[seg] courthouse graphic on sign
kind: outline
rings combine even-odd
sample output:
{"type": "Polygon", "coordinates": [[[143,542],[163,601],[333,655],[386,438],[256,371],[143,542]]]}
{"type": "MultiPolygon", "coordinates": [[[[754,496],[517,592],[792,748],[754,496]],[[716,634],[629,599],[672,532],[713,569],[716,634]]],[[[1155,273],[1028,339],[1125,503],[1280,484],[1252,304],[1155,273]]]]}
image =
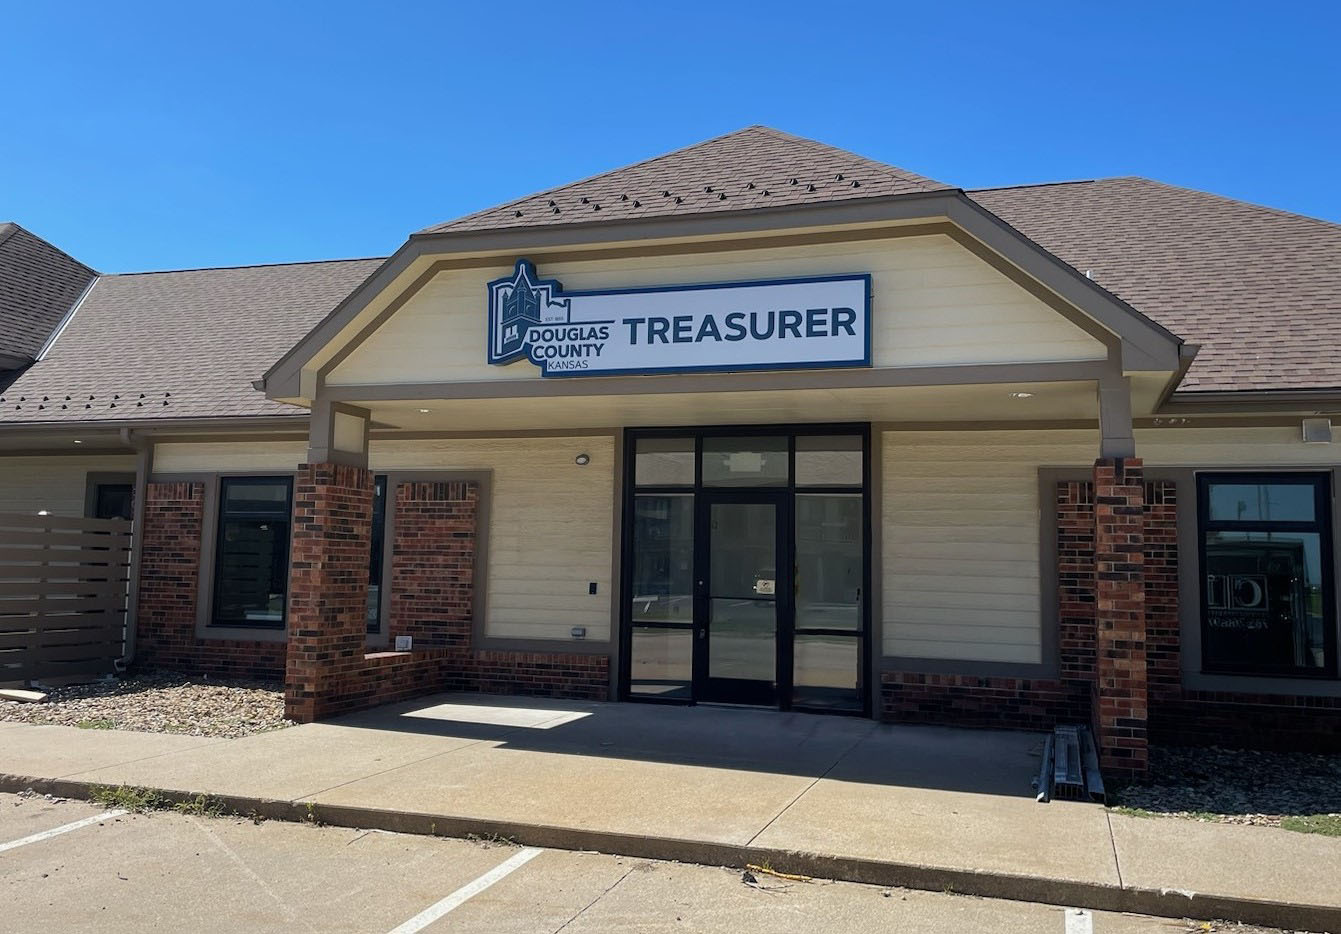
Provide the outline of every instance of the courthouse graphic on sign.
{"type": "Polygon", "coordinates": [[[870,276],[861,274],[778,280],[567,292],[558,281],[540,279],[532,262],[518,259],[513,275],[488,282],[489,364],[508,364],[524,357],[540,367],[544,376],[861,366],[870,366],[869,310],[870,276]]]}

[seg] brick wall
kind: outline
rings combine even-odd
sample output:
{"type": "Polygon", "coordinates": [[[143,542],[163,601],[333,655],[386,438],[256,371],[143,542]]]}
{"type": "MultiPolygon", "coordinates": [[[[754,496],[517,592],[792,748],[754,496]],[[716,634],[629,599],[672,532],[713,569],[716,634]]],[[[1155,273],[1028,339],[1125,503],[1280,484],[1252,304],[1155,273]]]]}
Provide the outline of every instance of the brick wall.
{"type": "Polygon", "coordinates": [[[930,723],[959,726],[1016,729],[1049,730],[1059,722],[1085,722],[1089,719],[1090,701],[1088,686],[1052,679],[1031,679],[892,671],[885,671],[881,675],[882,719],[888,721],[930,723]]]}
{"type": "Polygon", "coordinates": [[[493,650],[479,650],[455,657],[447,677],[452,690],[475,691],[487,694],[506,694],[596,700],[607,700],[609,695],[609,658],[604,655],[493,650]]]}
{"type": "Polygon", "coordinates": [[[136,667],[143,669],[162,668],[186,673],[278,681],[284,674],[285,642],[238,640],[198,639],[196,632],[203,519],[204,485],[198,482],[149,483],[146,497],[137,610],[136,667]]]}
{"type": "Polygon", "coordinates": [[[1181,667],[1179,605],[1179,579],[1176,484],[1171,481],[1152,481],[1146,483],[1144,526],[1144,556],[1147,678],[1152,720],[1159,704],[1179,695],[1181,688],[1181,667]]]}
{"type": "MultiPolygon", "coordinates": [[[[1146,666],[1150,708],[1148,727],[1150,742],[1168,745],[1212,745],[1291,750],[1341,751],[1341,698],[1184,690],[1182,686],[1179,607],[1179,568],[1177,542],[1177,487],[1172,481],[1148,481],[1145,485],[1144,526],[1144,567],[1146,610],[1146,666]]],[[[1092,594],[1093,582],[1078,576],[1068,579],[1063,569],[1073,562],[1077,568],[1093,562],[1082,537],[1063,534],[1062,529],[1084,527],[1092,509],[1092,487],[1083,483],[1059,483],[1058,502],[1060,597],[1063,605],[1083,605],[1087,587],[1092,594]]],[[[1067,664],[1063,634],[1063,667],[1067,664]]]]}
{"type": "Polygon", "coordinates": [[[398,484],[394,494],[394,543],[390,578],[391,600],[388,631],[391,636],[411,635],[417,647],[470,648],[479,486],[474,482],[455,481],[451,482],[410,482],[398,484]]]}
{"type": "Polygon", "coordinates": [[[605,655],[472,649],[473,591],[479,488],[474,482],[450,481],[399,483],[394,496],[395,519],[391,577],[393,593],[388,629],[390,636],[412,634],[415,646],[444,648],[443,689],[488,693],[596,699],[608,698],[609,659],[605,655]]]}

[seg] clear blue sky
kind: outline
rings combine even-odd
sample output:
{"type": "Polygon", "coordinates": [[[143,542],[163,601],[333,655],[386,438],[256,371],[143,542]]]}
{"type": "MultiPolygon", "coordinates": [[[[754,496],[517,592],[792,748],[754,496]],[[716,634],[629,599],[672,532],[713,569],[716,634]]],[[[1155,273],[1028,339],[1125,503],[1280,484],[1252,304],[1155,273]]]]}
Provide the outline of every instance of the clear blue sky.
{"type": "Polygon", "coordinates": [[[422,226],[756,123],[808,136],[966,188],[1133,173],[1341,221],[1341,4],[1197,2],[769,3],[394,2],[52,3],[0,0],[0,57],[5,73],[0,175],[0,220],[14,219],[104,272],[388,254],[422,226]]]}

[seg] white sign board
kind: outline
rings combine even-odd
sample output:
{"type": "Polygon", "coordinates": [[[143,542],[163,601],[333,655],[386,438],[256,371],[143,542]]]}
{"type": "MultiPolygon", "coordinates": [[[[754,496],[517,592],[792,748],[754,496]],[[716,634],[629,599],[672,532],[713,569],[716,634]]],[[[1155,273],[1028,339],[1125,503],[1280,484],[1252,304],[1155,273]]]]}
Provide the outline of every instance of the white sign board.
{"type": "Polygon", "coordinates": [[[858,274],[761,281],[594,291],[565,291],[557,281],[539,279],[531,262],[519,259],[514,275],[488,283],[489,364],[506,364],[525,357],[541,368],[542,376],[568,376],[823,367],[870,366],[870,275],[858,274]]]}

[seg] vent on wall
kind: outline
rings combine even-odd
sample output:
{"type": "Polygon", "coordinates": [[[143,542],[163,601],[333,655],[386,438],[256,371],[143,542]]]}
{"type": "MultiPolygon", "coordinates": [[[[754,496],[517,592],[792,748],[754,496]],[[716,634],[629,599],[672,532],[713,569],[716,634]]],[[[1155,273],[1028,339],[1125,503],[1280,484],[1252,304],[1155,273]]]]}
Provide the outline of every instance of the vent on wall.
{"type": "Polygon", "coordinates": [[[1329,418],[1307,418],[1302,420],[1302,440],[1307,443],[1330,443],[1332,439],[1332,426],[1329,418]]]}

